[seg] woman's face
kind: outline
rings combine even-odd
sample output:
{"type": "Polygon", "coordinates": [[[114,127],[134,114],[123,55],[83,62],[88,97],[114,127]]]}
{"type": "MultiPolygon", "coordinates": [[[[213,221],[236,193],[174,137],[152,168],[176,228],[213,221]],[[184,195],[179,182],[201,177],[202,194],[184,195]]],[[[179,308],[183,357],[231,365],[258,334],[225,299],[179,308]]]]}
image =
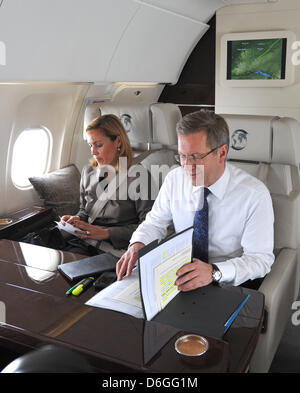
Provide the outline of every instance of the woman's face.
{"type": "Polygon", "coordinates": [[[119,155],[117,150],[121,145],[120,137],[119,136],[113,141],[108,137],[99,129],[87,131],[87,142],[91,149],[91,153],[98,163],[99,167],[109,165],[116,167],[118,161],[119,155]]]}

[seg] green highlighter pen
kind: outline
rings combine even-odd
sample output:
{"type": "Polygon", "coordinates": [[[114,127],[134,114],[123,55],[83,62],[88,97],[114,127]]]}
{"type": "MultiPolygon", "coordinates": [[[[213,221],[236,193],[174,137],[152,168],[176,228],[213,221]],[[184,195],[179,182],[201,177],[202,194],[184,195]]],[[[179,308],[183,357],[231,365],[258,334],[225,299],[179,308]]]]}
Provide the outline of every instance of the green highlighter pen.
{"type": "Polygon", "coordinates": [[[94,280],[94,277],[89,277],[85,279],[81,282],[72,290],[72,295],[77,296],[78,296],[90,286],[94,280]]]}
{"type": "MultiPolygon", "coordinates": [[[[84,284],[87,279],[86,278],[83,279],[70,288],[66,293],[66,296],[68,296],[72,293],[74,289],[76,289],[79,285],[84,284]]],[[[90,279],[94,280],[94,277],[89,277],[88,279],[90,279]]]]}
{"type": "Polygon", "coordinates": [[[66,293],[66,296],[69,296],[72,292],[78,285],[77,283],[76,285],[75,285],[69,289],[66,293]]]}

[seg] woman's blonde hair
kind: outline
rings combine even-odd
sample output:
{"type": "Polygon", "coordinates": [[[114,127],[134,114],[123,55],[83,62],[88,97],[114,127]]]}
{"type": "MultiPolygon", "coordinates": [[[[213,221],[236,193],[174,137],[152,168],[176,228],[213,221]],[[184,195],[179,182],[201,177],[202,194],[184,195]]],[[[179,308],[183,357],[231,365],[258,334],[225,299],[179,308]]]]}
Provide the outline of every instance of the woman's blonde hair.
{"type": "MultiPolygon", "coordinates": [[[[121,143],[119,154],[120,157],[127,157],[127,167],[129,168],[132,164],[133,155],[131,146],[126,132],[122,123],[118,117],[112,114],[107,114],[103,115],[100,115],[89,124],[86,129],[86,132],[93,130],[98,130],[104,133],[104,135],[108,137],[113,141],[120,135],[121,143]]],[[[92,158],[91,164],[94,168],[98,166],[98,164],[95,158],[92,158]]]]}

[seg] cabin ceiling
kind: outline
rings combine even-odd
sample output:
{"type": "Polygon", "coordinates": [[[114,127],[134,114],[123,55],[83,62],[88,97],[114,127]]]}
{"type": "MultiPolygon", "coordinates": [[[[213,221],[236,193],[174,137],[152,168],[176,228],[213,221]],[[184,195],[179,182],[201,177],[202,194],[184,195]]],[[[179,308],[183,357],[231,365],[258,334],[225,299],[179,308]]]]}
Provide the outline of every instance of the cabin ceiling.
{"type": "Polygon", "coordinates": [[[177,13],[190,18],[196,19],[203,22],[207,22],[213,15],[217,9],[227,5],[240,4],[262,3],[275,2],[278,0],[136,0],[136,2],[154,6],[177,13]]]}
{"type": "Polygon", "coordinates": [[[0,63],[0,81],[50,81],[107,83],[112,82],[145,82],[176,83],[187,58],[199,40],[210,26],[206,24],[217,9],[229,4],[258,2],[259,1],[227,0],[64,0],[0,0],[0,59],[5,60],[0,63]]]}

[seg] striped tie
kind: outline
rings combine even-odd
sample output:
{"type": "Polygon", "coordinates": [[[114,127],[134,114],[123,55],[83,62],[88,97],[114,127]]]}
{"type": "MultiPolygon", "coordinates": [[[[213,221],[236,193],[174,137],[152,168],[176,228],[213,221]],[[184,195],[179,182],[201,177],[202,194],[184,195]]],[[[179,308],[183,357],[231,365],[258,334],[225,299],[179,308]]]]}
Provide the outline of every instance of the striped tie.
{"type": "Polygon", "coordinates": [[[194,219],[193,247],[193,257],[199,259],[204,262],[208,262],[208,236],[209,214],[207,198],[210,192],[209,188],[204,188],[204,197],[203,206],[201,210],[196,211],[194,219]]]}

